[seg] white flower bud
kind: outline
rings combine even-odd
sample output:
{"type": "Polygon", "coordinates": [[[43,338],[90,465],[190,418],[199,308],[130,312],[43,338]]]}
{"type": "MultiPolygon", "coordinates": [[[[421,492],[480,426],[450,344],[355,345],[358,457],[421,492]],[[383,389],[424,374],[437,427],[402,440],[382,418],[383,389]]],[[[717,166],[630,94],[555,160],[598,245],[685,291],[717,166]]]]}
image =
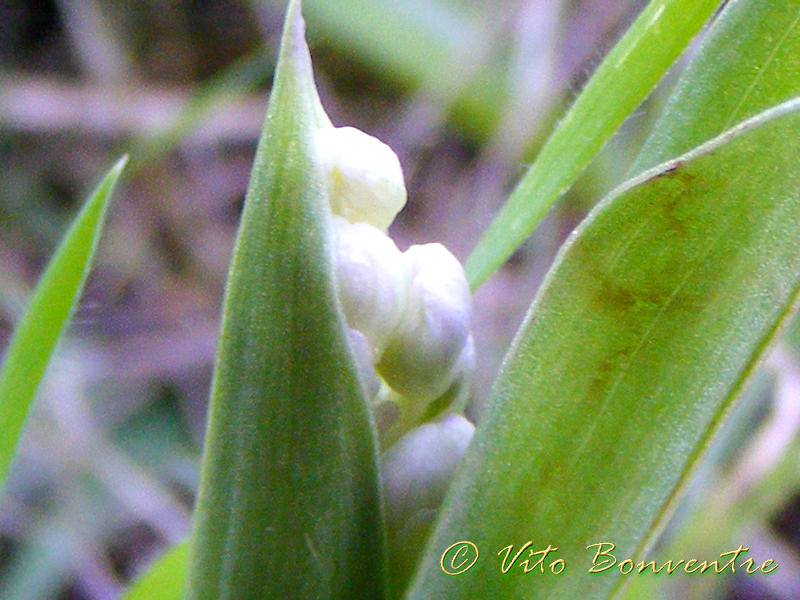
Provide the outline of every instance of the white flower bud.
{"type": "Polygon", "coordinates": [[[391,239],[381,231],[366,223],[350,223],[340,217],[334,216],[334,232],[335,244],[334,261],[339,297],[348,325],[362,333],[371,347],[373,363],[379,359],[403,315],[407,286],[406,267],[403,256],[391,239]]]}
{"type": "Polygon", "coordinates": [[[401,165],[393,150],[378,139],[352,127],[331,128],[327,127],[316,131],[315,142],[318,159],[325,177],[332,211],[352,222],[366,222],[385,231],[406,203],[406,192],[401,165]]]}
{"type": "Polygon", "coordinates": [[[473,436],[474,426],[461,415],[450,414],[440,422],[425,424],[409,432],[384,454],[382,464],[382,475],[386,512],[386,520],[389,548],[389,573],[391,587],[398,593],[402,591],[411,575],[446,492],[473,436]]]}
{"type": "Polygon", "coordinates": [[[377,394],[373,398],[373,409],[376,419],[381,447],[386,448],[390,447],[410,429],[422,422],[441,419],[445,414],[463,411],[470,394],[475,363],[475,348],[472,334],[470,334],[450,375],[450,384],[444,393],[429,403],[415,401],[400,394],[384,383],[377,394]]]}
{"type": "Polygon", "coordinates": [[[475,347],[473,335],[470,333],[457,361],[453,371],[453,384],[458,384],[459,386],[469,388],[471,385],[472,375],[474,371],[476,362],[475,347]]]}
{"type": "Polygon", "coordinates": [[[379,373],[393,389],[414,400],[429,402],[439,397],[449,388],[452,381],[454,368],[465,346],[470,329],[471,313],[471,297],[463,269],[458,260],[441,244],[426,244],[409,248],[404,254],[409,280],[409,285],[405,312],[386,349],[376,366],[379,373]]]}
{"type": "Polygon", "coordinates": [[[475,348],[472,334],[470,334],[450,375],[450,384],[444,393],[429,405],[424,416],[424,420],[432,419],[443,413],[463,410],[469,397],[472,385],[472,377],[475,366],[475,348]]]}
{"type": "Polygon", "coordinates": [[[473,436],[474,426],[462,415],[450,414],[439,422],[427,423],[412,430],[384,453],[382,471],[387,523],[394,528],[400,528],[407,518],[419,509],[438,509],[452,478],[473,436]]]}

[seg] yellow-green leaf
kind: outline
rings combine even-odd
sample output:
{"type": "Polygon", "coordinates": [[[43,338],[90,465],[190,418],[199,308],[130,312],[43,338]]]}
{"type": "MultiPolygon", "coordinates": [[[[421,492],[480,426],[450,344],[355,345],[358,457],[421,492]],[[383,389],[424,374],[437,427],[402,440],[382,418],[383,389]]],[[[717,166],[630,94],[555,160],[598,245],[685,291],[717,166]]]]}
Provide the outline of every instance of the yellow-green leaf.
{"type": "Polygon", "coordinates": [[[95,190],[74,221],[48,265],[37,286],[26,313],[17,328],[7,350],[0,375],[0,480],[1,492],[21,432],[38,387],[58,341],[68,322],[85,284],[99,240],[112,191],[128,159],[124,157],[115,164],[95,190]]]}

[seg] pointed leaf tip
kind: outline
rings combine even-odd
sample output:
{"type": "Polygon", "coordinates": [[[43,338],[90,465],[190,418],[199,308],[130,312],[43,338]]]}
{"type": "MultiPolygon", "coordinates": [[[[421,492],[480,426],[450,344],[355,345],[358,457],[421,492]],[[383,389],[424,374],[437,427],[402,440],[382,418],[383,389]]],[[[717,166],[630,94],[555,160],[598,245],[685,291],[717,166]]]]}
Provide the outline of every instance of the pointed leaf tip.
{"type": "Polygon", "coordinates": [[[300,0],[291,0],[288,5],[285,19],[284,32],[282,43],[282,54],[287,54],[294,59],[304,59],[308,54],[308,50],[305,37],[305,22],[302,15],[302,4],[300,0]]]}
{"type": "Polygon", "coordinates": [[[116,178],[120,175],[129,161],[131,155],[125,154],[119,158],[110,171],[109,174],[116,178]]]}
{"type": "Polygon", "coordinates": [[[205,447],[186,586],[186,600],[234,600],[242,598],[285,597],[288,589],[293,597],[383,599],[386,582],[376,436],[342,324],[330,254],[330,212],[314,146],[315,132],[328,123],[317,94],[298,1],[289,2],[265,125],[254,162],[226,290],[205,447]]]}
{"type": "MultiPolygon", "coordinates": [[[[302,15],[302,4],[300,0],[292,0],[288,3],[273,87],[272,96],[280,95],[282,87],[299,85],[300,89],[296,92],[292,92],[295,102],[301,97],[311,102],[311,108],[313,115],[313,124],[317,127],[331,127],[332,124],[320,101],[314,81],[313,70],[310,52],[306,42],[305,33],[305,22],[302,15]]],[[[280,106],[282,102],[270,102],[270,108],[280,106]]]]}
{"type": "Polygon", "coordinates": [[[0,430],[4,431],[0,439],[0,493],[6,477],[22,430],[37,390],[59,340],[70,319],[74,307],[81,295],[98,244],[111,194],[128,157],[123,156],[106,174],[76,217],[42,275],[32,296],[25,315],[17,326],[0,366],[0,430]]]}

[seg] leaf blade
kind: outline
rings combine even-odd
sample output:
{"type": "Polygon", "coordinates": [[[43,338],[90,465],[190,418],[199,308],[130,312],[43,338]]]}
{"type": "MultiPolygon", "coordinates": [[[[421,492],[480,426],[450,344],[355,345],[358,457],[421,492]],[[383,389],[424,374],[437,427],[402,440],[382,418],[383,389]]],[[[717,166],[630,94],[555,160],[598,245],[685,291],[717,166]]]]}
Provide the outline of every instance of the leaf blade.
{"type": "Polygon", "coordinates": [[[6,479],[16,446],[29,410],[53,352],[69,320],[84,287],[99,240],[113,189],[127,161],[127,157],[122,157],[110,170],[92,194],[73,222],[38,283],[26,312],[16,330],[7,350],[0,373],[0,429],[4,432],[0,438],[0,492],[6,479]]]}
{"type": "Polygon", "coordinates": [[[699,149],[637,177],[598,206],[560,254],[512,347],[473,445],[450,493],[418,578],[407,597],[531,597],[531,580],[519,568],[501,576],[499,558],[492,555],[511,543],[518,549],[529,538],[541,548],[552,542],[568,565],[566,575],[536,575],[536,592],[547,598],[602,597],[614,588],[614,574],[588,575],[591,559],[586,544],[615,542],[619,557],[638,559],[654,528],[667,514],[672,499],[765,347],[795,308],[800,290],[800,201],[795,192],[800,179],[795,169],[800,153],[792,135],[800,126],[800,98],[765,112],[699,149]],[[463,538],[475,542],[488,558],[460,578],[443,576],[439,562],[443,549],[463,538]]]}
{"type": "Polygon", "coordinates": [[[131,586],[123,593],[121,600],[180,600],[186,573],[189,554],[189,540],[184,540],[171,548],[155,560],[145,572],[135,580],[131,586]]]}
{"type": "Polygon", "coordinates": [[[226,292],[222,334],[220,340],[187,583],[186,598],[349,597],[382,598],[384,591],[383,532],[378,483],[376,442],[368,410],[348,346],[333,280],[329,234],[329,210],[309,143],[314,128],[328,123],[314,86],[299,1],[291,1],[289,7],[264,131],[256,156],[226,292]]]}

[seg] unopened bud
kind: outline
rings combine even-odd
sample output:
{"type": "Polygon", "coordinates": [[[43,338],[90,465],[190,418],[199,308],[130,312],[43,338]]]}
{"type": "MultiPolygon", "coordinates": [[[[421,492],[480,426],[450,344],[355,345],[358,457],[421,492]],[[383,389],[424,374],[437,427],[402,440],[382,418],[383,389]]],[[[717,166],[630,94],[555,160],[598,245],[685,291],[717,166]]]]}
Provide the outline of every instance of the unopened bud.
{"type": "Polygon", "coordinates": [[[451,385],[454,368],[467,341],[470,329],[471,313],[471,298],[462,265],[442,244],[435,243],[410,247],[404,255],[409,279],[407,301],[403,317],[376,367],[379,373],[390,386],[405,396],[420,401],[429,402],[441,396],[451,385]]]}
{"type": "Polygon", "coordinates": [[[473,336],[470,334],[464,347],[450,375],[450,384],[446,391],[428,406],[423,416],[425,420],[433,419],[445,412],[456,412],[464,409],[470,394],[472,385],[472,378],[475,366],[475,350],[473,336]]]}
{"type": "Polygon", "coordinates": [[[402,318],[407,288],[406,272],[403,256],[391,239],[378,229],[366,223],[350,223],[340,217],[334,217],[335,243],[334,262],[339,296],[348,325],[364,334],[371,348],[373,361],[377,360],[384,350],[391,336],[402,318]]]}
{"type": "Polygon", "coordinates": [[[374,137],[352,127],[326,127],[317,130],[315,140],[317,154],[327,185],[328,195],[333,213],[344,217],[351,222],[365,222],[385,231],[406,203],[406,190],[401,166],[398,157],[390,147],[374,137]]]}
{"type": "Polygon", "coordinates": [[[384,453],[382,474],[386,499],[386,513],[387,523],[394,528],[400,527],[407,517],[421,508],[437,509],[441,503],[455,471],[468,447],[474,432],[474,426],[461,414],[450,414],[440,421],[424,424],[412,430],[384,453]]]}
{"type": "Polygon", "coordinates": [[[390,557],[390,577],[393,589],[398,592],[402,591],[414,567],[445,494],[474,434],[474,426],[461,415],[451,414],[439,422],[425,424],[409,432],[384,454],[382,472],[390,557]]]}

